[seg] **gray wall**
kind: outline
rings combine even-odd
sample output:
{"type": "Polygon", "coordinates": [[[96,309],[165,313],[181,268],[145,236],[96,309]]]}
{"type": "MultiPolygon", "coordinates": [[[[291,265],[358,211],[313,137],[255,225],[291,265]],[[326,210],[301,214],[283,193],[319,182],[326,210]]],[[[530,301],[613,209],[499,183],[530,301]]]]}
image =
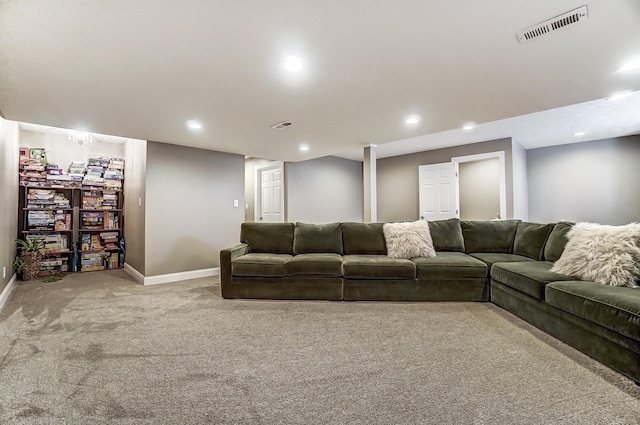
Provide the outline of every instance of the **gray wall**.
{"type": "Polygon", "coordinates": [[[329,156],[311,160],[285,164],[286,171],[285,176],[286,180],[287,220],[293,222],[321,223],[354,221],[363,222],[363,171],[361,162],[329,156]]]}
{"type": "Polygon", "coordinates": [[[640,180],[640,135],[535,149],[527,151],[528,180],[529,184],[529,216],[532,221],[547,222],[562,220],[598,222],[608,224],[624,224],[640,220],[640,191],[638,187],[640,180]]]}
{"type": "Polygon", "coordinates": [[[146,185],[146,158],[147,142],[142,140],[128,140],[125,144],[125,174],[126,178],[124,184],[124,234],[126,245],[126,263],[143,275],[145,274],[145,215],[146,195],[145,191],[146,185]]]}
{"type": "Polygon", "coordinates": [[[239,242],[240,225],[244,218],[244,156],[154,142],[147,142],[145,228],[145,277],[217,267],[219,263],[219,251],[239,242]],[[239,206],[233,207],[233,200],[238,200],[239,206]]]}
{"type": "Polygon", "coordinates": [[[511,138],[492,141],[410,154],[387,158],[379,159],[377,165],[378,221],[382,222],[412,220],[417,220],[419,216],[418,166],[423,165],[450,162],[452,157],[464,156],[501,151],[505,151],[507,218],[513,217],[513,172],[511,151],[512,147],[511,138]]]}
{"type": "Polygon", "coordinates": [[[497,158],[483,160],[459,163],[459,182],[460,218],[463,220],[490,220],[498,217],[500,210],[500,160],[497,158]]]}
{"type": "Polygon", "coordinates": [[[0,193],[2,197],[0,204],[0,293],[4,290],[14,274],[12,263],[16,255],[16,240],[18,228],[18,162],[19,132],[17,123],[0,118],[0,193]],[[3,278],[3,267],[6,272],[3,278]]]}

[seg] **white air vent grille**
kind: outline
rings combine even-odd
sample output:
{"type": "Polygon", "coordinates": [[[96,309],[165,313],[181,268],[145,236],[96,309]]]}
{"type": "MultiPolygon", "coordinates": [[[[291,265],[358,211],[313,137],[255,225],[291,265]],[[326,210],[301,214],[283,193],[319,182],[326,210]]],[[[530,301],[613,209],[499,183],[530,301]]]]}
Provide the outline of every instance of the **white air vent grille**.
{"type": "Polygon", "coordinates": [[[271,126],[271,128],[276,129],[284,129],[290,127],[294,125],[294,123],[289,121],[285,121],[278,123],[271,126]]]}
{"type": "Polygon", "coordinates": [[[588,17],[587,12],[587,5],[581,7],[565,13],[561,15],[543,22],[527,29],[520,31],[516,34],[520,42],[526,42],[565,27],[571,25],[586,21],[588,17]]]}

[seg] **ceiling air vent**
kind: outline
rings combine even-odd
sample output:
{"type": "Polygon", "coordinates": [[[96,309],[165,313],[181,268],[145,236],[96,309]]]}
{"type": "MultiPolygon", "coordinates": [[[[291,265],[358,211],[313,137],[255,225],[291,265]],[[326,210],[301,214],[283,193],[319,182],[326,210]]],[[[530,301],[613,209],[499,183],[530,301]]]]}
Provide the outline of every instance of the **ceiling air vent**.
{"type": "Polygon", "coordinates": [[[290,127],[294,125],[294,123],[289,121],[285,121],[278,123],[271,126],[271,128],[276,129],[284,129],[290,127]]]}
{"type": "Polygon", "coordinates": [[[543,22],[534,26],[518,32],[516,35],[521,43],[534,39],[562,28],[571,25],[586,21],[588,17],[587,12],[587,5],[581,7],[565,13],[561,15],[543,22]]]}

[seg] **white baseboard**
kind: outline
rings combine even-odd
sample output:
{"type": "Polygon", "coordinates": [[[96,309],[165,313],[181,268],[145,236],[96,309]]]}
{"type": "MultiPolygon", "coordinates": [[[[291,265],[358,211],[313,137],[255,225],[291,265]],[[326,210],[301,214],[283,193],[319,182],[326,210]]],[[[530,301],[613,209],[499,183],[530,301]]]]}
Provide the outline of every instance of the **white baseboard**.
{"type": "Polygon", "coordinates": [[[168,283],[204,277],[217,276],[221,273],[219,267],[182,272],[146,277],[129,265],[125,263],[125,271],[131,275],[135,280],[145,285],[152,285],[168,283]]]}
{"type": "Polygon", "coordinates": [[[17,281],[17,274],[14,274],[0,295],[0,310],[1,310],[12,291],[16,281],[17,281]]]}

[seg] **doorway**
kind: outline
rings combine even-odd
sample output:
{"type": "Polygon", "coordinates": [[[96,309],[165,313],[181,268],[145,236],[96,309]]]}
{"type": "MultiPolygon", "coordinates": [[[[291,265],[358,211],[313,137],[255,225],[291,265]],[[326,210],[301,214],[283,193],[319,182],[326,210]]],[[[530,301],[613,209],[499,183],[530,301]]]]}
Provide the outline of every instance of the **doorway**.
{"type": "Polygon", "coordinates": [[[255,203],[254,222],[261,222],[280,223],[284,222],[284,181],[283,174],[284,165],[282,161],[275,161],[256,167],[255,178],[255,203]]]}

